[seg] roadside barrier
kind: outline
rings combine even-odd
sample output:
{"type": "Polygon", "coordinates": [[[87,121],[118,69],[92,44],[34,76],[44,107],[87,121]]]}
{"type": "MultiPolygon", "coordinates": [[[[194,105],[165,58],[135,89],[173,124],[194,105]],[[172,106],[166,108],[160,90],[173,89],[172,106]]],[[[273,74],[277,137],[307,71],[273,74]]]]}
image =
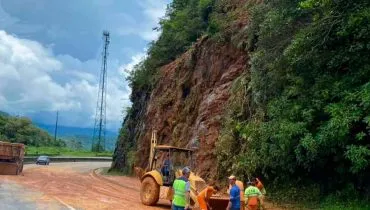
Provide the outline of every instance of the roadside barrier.
{"type": "MultiPolygon", "coordinates": [[[[50,161],[51,163],[56,162],[111,162],[113,158],[109,157],[50,157],[49,155],[50,161]]],[[[28,156],[24,157],[24,164],[35,164],[38,157],[31,157],[28,156]]]]}

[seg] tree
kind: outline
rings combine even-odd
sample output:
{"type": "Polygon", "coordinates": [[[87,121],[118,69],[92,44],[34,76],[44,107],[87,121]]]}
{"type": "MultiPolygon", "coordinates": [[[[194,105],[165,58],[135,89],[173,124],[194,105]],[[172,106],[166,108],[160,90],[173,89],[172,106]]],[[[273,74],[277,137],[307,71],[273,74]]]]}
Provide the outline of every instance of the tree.
{"type": "Polygon", "coordinates": [[[370,86],[370,69],[369,54],[370,32],[369,28],[370,16],[369,1],[315,1],[311,0],[301,1],[280,1],[268,1],[254,6],[250,9],[251,21],[248,31],[248,47],[251,58],[251,71],[250,80],[247,84],[249,99],[247,109],[244,113],[250,113],[242,118],[232,115],[228,125],[232,130],[228,140],[224,140],[218,146],[222,159],[220,165],[221,169],[229,164],[242,176],[258,173],[275,180],[313,181],[320,184],[324,192],[343,189],[345,183],[350,183],[363,192],[369,193],[370,182],[364,177],[370,176],[370,146],[369,142],[370,86]],[[229,141],[240,142],[242,146],[234,147],[229,141]],[[238,154],[235,158],[227,155],[234,148],[233,154],[238,154]]]}

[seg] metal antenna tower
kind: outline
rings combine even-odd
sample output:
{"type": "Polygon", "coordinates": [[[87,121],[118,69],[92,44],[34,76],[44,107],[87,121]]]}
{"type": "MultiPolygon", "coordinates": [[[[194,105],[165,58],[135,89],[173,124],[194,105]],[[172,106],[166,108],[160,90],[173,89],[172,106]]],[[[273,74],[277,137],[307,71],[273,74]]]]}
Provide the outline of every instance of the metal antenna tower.
{"type": "Polygon", "coordinates": [[[97,102],[95,120],[94,131],[92,143],[92,151],[100,152],[105,150],[105,135],[106,129],[105,131],[106,125],[106,96],[107,80],[106,82],[107,76],[107,64],[108,48],[110,41],[110,35],[108,31],[103,31],[104,49],[103,47],[102,58],[102,64],[100,76],[99,87],[97,102]]]}

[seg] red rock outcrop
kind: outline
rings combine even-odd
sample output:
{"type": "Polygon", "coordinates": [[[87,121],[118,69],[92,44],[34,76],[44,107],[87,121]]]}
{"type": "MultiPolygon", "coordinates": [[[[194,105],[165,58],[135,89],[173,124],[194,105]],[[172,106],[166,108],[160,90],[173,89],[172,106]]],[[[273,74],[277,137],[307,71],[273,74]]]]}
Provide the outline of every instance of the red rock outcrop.
{"type": "Polygon", "coordinates": [[[248,62],[248,56],[245,52],[235,48],[232,44],[222,45],[216,43],[206,37],[202,37],[189,51],[173,62],[161,68],[159,81],[152,93],[148,102],[141,134],[137,140],[137,147],[136,164],[145,168],[147,164],[149,153],[151,133],[154,128],[158,131],[158,143],[184,147],[189,147],[194,143],[199,142],[198,149],[195,158],[196,162],[195,167],[201,176],[208,177],[217,171],[216,157],[214,151],[216,141],[219,135],[226,104],[230,96],[230,89],[234,80],[245,70],[248,62]]]}

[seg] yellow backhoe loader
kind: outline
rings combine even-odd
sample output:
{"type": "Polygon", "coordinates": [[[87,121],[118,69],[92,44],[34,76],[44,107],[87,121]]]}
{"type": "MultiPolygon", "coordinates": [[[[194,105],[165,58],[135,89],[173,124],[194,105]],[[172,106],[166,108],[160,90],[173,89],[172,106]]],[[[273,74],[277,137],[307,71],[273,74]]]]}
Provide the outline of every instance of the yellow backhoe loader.
{"type": "MultiPolygon", "coordinates": [[[[192,169],[193,163],[192,157],[193,151],[189,149],[165,145],[157,145],[157,140],[156,133],[155,130],[152,134],[151,143],[151,147],[149,159],[149,167],[147,172],[140,177],[141,183],[141,194],[140,194],[142,203],[149,206],[156,205],[159,199],[165,199],[171,201],[173,196],[173,192],[172,185],[175,179],[181,176],[181,169],[186,166],[190,166],[192,169]]],[[[192,171],[189,179],[191,190],[190,195],[192,208],[198,207],[198,203],[196,197],[199,192],[206,187],[205,181],[194,173],[192,171]]]]}
{"type": "MultiPolygon", "coordinates": [[[[173,192],[172,185],[175,179],[181,176],[182,168],[189,165],[192,170],[193,166],[193,158],[192,160],[193,150],[189,149],[165,145],[157,145],[156,131],[153,131],[151,140],[151,144],[149,160],[149,166],[146,171],[140,168],[136,167],[135,170],[137,176],[141,181],[141,186],[140,195],[142,203],[145,205],[151,206],[156,205],[160,198],[171,201],[173,197],[173,192]]],[[[197,199],[197,195],[207,186],[204,180],[193,172],[191,172],[189,179],[191,192],[190,193],[190,199],[191,209],[198,209],[199,205],[197,199]]],[[[216,210],[221,209],[226,209],[229,200],[227,196],[213,196],[210,201],[212,209],[216,210]]]]}

